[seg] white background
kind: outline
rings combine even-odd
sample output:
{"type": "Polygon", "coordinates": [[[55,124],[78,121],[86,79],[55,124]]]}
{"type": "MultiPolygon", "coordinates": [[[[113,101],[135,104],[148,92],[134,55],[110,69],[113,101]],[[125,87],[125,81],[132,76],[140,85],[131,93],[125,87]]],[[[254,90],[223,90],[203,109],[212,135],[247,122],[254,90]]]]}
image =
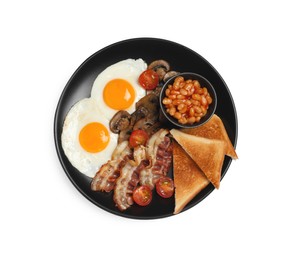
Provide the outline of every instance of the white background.
{"type": "Polygon", "coordinates": [[[1,157],[0,217],[1,259],[122,259],[237,259],[294,259],[292,248],[294,239],[293,188],[294,175],[293,164],[293,68],[294,52],[293,27],[294,23],[292,1],[192,1],[183,0],[173,3],[169,1],[96,1],[1,1],[0,10],[0,51],[1,107],[0,149],[1,157]],[[157,37],[174,41],[193,49],[208,60],[220,73],[228,85],[236,104],[239,123],[237,150],[240,159],[233,162],[221,184],[221,188],[195,207],[179,215],[163,219],[147,221],[126,219],[106,212],[92,204],[77,191],[65,175],[56,154],[53,135],[53,123],[56,106],[61,93],[71,75],[84,60],[103,47],[118,41],[136,37],[157,37]]]}

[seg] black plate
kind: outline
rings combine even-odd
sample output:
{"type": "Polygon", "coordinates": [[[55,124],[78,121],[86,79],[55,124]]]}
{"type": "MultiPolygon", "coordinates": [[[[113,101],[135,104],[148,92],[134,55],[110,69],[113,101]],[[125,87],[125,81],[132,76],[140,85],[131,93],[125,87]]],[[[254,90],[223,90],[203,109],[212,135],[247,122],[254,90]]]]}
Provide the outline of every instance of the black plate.
{"type": "MultiPolygon", "coordinates": [[[[91,178],[87,177],[80,173],[71,165],[64,153],[61,144],[61,136],[63,124],[66,115],[72,106],[81,99],[90,96],[92,85],[97,75],[101,72],[108,66],[121,60],[129,58],[141,58],[148,63],[157,59],[165,59],[170,63],[171,69],[181,72],[190,71],[202,75],[210,81],[215,88],[218,98],[218,104],[215,113],[221,117],[231,140],[235,147],[237,140],[237,118],[236,111],[232,97],[229,90],[224,81],[219,74],[208,61],[192,50],[177,43],[161,39],[151,38],[136,38],[119,42],[111,45],[97,52],[88,58],[75,72],[65,87],[58,103],[55,116],[54,127],[54,131],[55,143],[59,159],[67,175],[76,188],[88,199],[96,205],[105,210],[118,215],[138,219],[151,219],[172,216],[174,208],[174,198],[166,199],[162,199],[155,195],[151,204],[146,207],[141,207],[134,205],[122,213],[116,208],[112,198],[112,193],[95,192],[91,191],[90,186],[91,178]]],[[[210,184],[189,203],[182,212],[194,206],[201,201],[214,190],[214,187],[210,184]]],[[[223,166],[222,173],[222,179],[229,168],[232,159],[226,156],[223,166]]]]}

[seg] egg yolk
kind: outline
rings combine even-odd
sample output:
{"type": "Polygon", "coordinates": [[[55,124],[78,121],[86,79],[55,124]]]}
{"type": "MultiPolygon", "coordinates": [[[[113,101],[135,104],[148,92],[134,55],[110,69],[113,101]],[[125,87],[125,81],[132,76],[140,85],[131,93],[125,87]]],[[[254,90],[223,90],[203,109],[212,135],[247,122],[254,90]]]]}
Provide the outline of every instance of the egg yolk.
{"type": "Polygon", "coordinates": [[[107,146],[109,142],[110,138],[108,129],[103,125],[100,123],[96,122],[92,122],[84,126],[80,132],[79,137],[79,141],[84,150],[91,153],[96,153],[101,151],[105,149],[107,146]]]}
{"type": "Polygon", "coordinates": [[[127,81],[123,79],[116,79],[109,81],[106,85],[103,92],[103,97],[105,102],[110,108],[118,110],[126,109],[130,107],[133,103],[135,99],[135,92],[133,86],[127,81]]]}

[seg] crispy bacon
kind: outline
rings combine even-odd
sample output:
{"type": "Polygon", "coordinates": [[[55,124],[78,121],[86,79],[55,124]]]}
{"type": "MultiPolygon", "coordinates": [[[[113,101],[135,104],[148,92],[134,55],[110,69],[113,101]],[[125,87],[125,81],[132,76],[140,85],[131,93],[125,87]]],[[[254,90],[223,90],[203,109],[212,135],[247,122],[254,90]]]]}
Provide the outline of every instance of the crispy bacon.
{"type": "Polygon", "coordinates": [[[115,150],[112,155],[112,159],[103,165],[102,166],[96,174],[91,183],[91,189],[94,191],[101,191],[110,192],[114,187],[117,179],[120,175],[120,171],[125,165],[127,161],[131,155],[131,150],[128,145],[128,141],[123,141],[125,142],[120,143],[115,150]]]}
{"type": "Polygon", "coordinates": [[[172,144],[170,138],[166,136],[168,133],[168,131],[164,129],[161,129],[151,136],[151,137],[147,143],[147,157],[150,163],[149,166],[141,170],[140,175],[140,185],[146,185],[153,189],[155,184],[160,177],[166,175],[170,167],[172,160],[172,144]]]}
{"type": "Polygon", "coordinates": [[[132,194],[134,190],[139,182],[139,174],[142,169],[148,164],[146,157],[145,147],[139,146],[134,149],[133,160],[128,160],[124,167],[121,170],[120,176],[117,180],[114,190],[114,194],[113,198],[116,205],[121,211],[125,210],[130,207],[133,203],[132,194]]]}
{"type": "Polygon", "coordinates": [[[167,135],[168,131],[164,129],[159,129],[148,141],[146,147],[142,146],[139,146],[134,149],[133,154],[128,145],[128,141],[124,141],[118,145],[112,156],[112,159],[102,166],[93,179],[91,185],[91,189],[95,191],[104,191],[109,192],[114,189],[113,199],[120,211],[127,210],[133,203],[132,193],[138,184],[143,185],[147,185],[152,189],[159,178],[166,175],[170,167],[172,159],[172,144],[170,139],[167,135]]]}

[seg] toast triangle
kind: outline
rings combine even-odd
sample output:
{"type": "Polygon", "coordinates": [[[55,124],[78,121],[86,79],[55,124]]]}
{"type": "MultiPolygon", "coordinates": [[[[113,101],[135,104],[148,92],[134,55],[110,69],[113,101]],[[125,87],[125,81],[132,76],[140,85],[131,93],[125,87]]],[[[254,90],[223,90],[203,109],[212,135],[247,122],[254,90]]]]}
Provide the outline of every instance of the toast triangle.
{"type": "Polygon", "coordinates": [[[187,134],[173,128],[170,132],[176,140],[199,167],[204,173],[210,182],[218,189],[220,185],[221,172],[225,154],[225,144],[223,141],[194,136],[187,134]]]}
{"type": "Polygon", "coordinates": [[[225,153],[233,159],[238,159],[238,157],[233,145],[232,144],[229,138],[226,130],[221,118],[214,114],[208,122],[196,128],[185,129],[181,129],[182,132],[193,135],[210,139],[214,139],[221,140],[225,142],[225,153]]]}
{"type": "Polygon", "coordinates": [[[191,158],[177,142],[173,141],[173,170],[175,190],[175,205],[174,214],[177,214],[182,211],[185,206],[202,190],[210,183],[202,171],[191,158]]]}

